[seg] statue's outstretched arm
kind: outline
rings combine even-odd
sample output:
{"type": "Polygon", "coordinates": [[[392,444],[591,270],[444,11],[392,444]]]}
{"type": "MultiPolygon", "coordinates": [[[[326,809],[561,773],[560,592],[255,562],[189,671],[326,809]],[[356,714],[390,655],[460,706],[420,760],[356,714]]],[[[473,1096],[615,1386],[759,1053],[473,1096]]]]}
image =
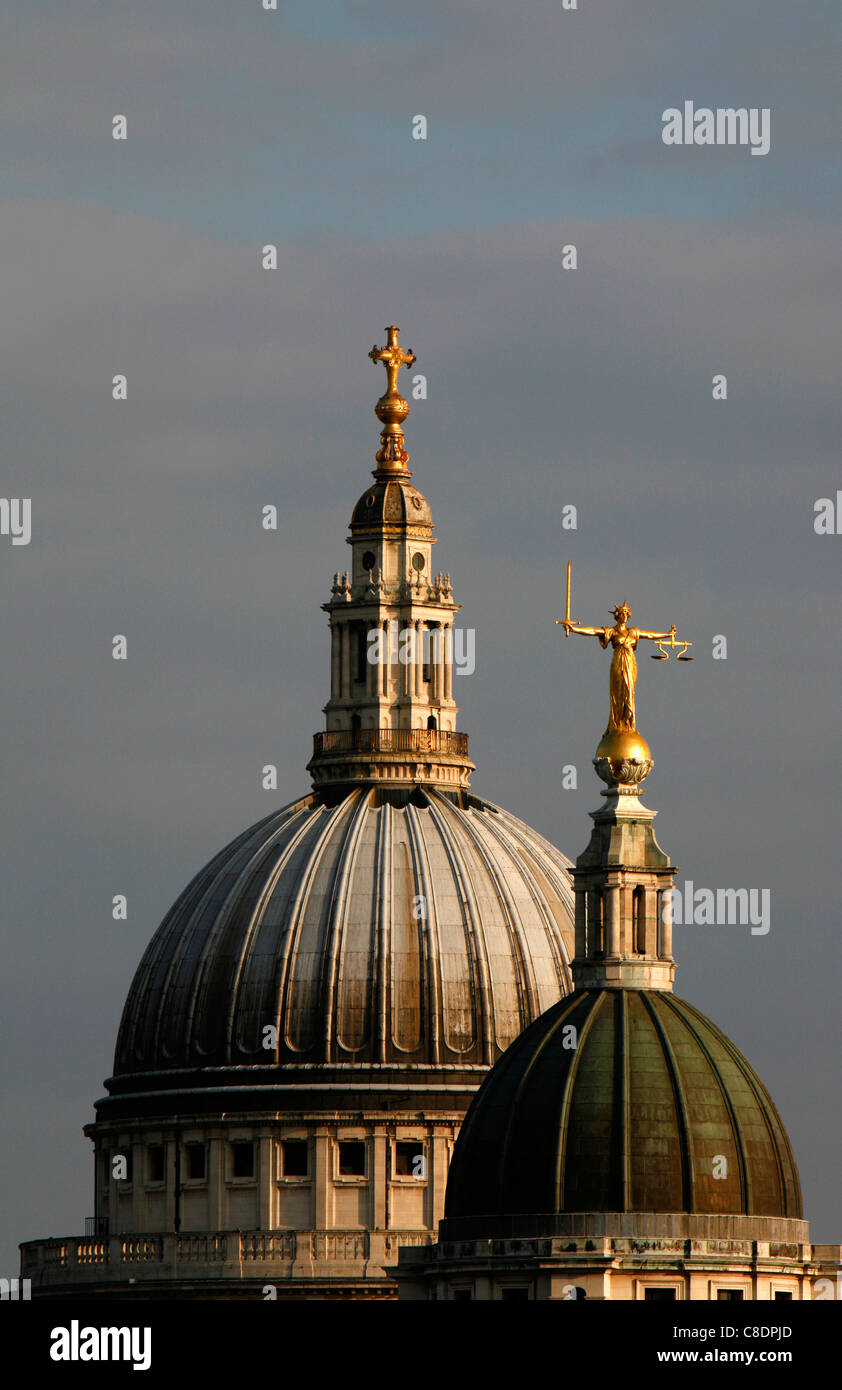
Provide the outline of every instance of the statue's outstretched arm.
{"type": "Polygon", "coordinates": [[[566,630],[577,634],[585,635],[600,636],[604,633],[604,629],[579,625],[567,620],[561,620],[561,625],[565,626],[566,630]]]}
{"type": "Polygon", "coordinates": [[[668,639],[675,633],[676,629],[675,625],[672,625],[670,630],[666,632],[656,632],[646,631],[638,629],[638,638],[658,641],[668,639]]]}

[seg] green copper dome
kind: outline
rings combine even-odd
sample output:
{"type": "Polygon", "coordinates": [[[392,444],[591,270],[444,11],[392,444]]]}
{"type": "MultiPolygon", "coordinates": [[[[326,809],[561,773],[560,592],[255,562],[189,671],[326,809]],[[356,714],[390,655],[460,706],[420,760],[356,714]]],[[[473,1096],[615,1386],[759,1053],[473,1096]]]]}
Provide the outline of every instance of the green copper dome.
{"type": "Polygon", "coordinates": [[[599,1211],[728,1214],[802,1218],[799,1178],[789,1142],[775,1105],[753,1068],[722,1032],[693,1006],[666,990],[582,989],[553,1006],[514,1042],[488,1075],[471,1106],[456,1145],[447,1189],[446,1221],[482,1216],[599,1211]]]}

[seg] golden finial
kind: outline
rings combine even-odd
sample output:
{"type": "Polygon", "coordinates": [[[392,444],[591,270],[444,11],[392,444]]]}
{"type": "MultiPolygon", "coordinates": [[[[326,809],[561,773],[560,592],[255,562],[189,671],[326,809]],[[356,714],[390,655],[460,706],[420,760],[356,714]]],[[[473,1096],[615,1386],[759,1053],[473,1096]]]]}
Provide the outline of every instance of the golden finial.
{"type": "Polygon", "coordinates": [[[376,455],[379,470],[390,472],[404,471],[410,456],[405,448],[402,426],[410,410],[409,404],[397,391],[397,377],[401,366],[410,367],[416,360],[415,355],[401,347],[397,339],[399,328],[393,325],[385,329],[388,336],[387,345],[382,347],[373,346],[368,355],[373,362],[383,362],[387,375],[387,391],[376,403],[375,412],[384,427],[380,439],[381,446],[376,455]]]}

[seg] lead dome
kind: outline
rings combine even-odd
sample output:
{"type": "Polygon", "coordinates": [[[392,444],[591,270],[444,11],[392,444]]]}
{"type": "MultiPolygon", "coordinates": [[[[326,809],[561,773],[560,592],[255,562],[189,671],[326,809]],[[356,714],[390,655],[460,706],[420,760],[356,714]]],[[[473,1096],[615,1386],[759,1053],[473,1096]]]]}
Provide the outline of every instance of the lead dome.
{"type": "Polygon", "coordinates": [[[721,1030],[689,1003],[664,990],[594,989],[577,992],[554,1006],[513,1044],[482,1086],[459,1137],[448,1184],[446,1215],[449,1224],[484,1215],[593,1212],[729,1214],[802,1219],[801,1191],[790,1144],[776,1108],[755,1070],[721,1030]],[[576,1030],[577,1046],[570,1048],[571,1027],[576,1030]]]}
{"type": "Polygon", "coordinates": [[[461,807],[431,787],[400,806],[361,786],[330,807],[311,794],[254,825],[213,858],[175,902],[147,948],[130,990],[118,1035],[111,1095],[159,1088],[163,1070],[193,1093],[242,1083],[254,1067],[253,1081],[283,1086],[289,1068],[317,1065],[341,1085],[341,1071],[388,1067],[434,1085],[453,1084],[456,1072],[488,1067],[527,1025],[571,986],[560,924],[570,917],[571,898],[565,858],[527,825],[488,802],[470,795],[461,807]],[[267,1026],[278,1033],[270,1048],[263,1046],[267,1026]]]}

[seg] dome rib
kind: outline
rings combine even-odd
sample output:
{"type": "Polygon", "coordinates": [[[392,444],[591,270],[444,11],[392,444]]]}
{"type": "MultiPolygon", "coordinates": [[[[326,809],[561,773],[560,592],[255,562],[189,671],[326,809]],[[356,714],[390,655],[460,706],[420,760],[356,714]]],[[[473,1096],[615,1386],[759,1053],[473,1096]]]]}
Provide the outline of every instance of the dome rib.
{"type": "Polygon", "coordinates": [[[406,809],[406,820],[414,873],[414,884],[426,905],[426,917],[422,917],[425,927],[423,934],[426,954],[425,963],[427,967],[424,973],[426,1031],[431,1060],[437,1065],[441,1059],[441,1040],[438,1020],[443,1017],[443,994],[441,974],[441,945],[438,926],[438,912],[434,876],[431,870],[427,845],[416,808],[410,804],[406,809]]]}
{"type": "Polygon", "coordinates": [[[338,964],[344,943],[350,896],[348,889],[354,874],[354,855],[360,840],[368,812],[367,797],[358,790],[358,804],[352,809],[340,856],[339,874],[333,880],[333,888],[326,926],[327,935],[322,982],[321,1014],[324,1022],[323,1046],[325,1063],[331,1061],[334,1038],[340,1048],[337,1004],[338,988],[337,982],[338,964]]]}
{"type": "MultiPolygon", "coordinates": [[[[696,1209],[694,1196],[696,1178],[695,1159],[691,1136],[691,1125],[688,1105],[675,1052],[655,1006],[655,999],[642,991],[640,997],[659,1039],[670,1077],[674,1101],[675,1111],[681,1138],[679,1147],[683,1209],[691,1213],[696,1209]]],[[[719,1081],[715,1067],[708,1056],[713,1076],[719,1081]]],[[[659,993],[656,997],[660,1004],[662,997],[659,993]]],[[[682,1016],[675,1010],[678,1019],[682,1016]]],[[[741,1195],[746,1190],[741,1187],[741,1195]]]]}
{"type": "MultiPolygon", "coordinates": [[[[513,869],[511,862],[505,867],[500,864],[482,838],[479,826],[470,814],[463,816],[463,826],[495,889],[507,935],[518,999],[520,1015],[538,1015],[540,1008],[534,978],[526,963],[528,955],[523,948],[522,923],[506,877],[513,869]]],[[[503,1048],[506,1044],[496,1035],[494,1040],[503,1048]]]]}
{"type": "MultiPolygon", "coordinates": [[[[239,957],[233,978],[226,1024],[226,1044],[228,1055],[233,1055],[233,1048],[243,1052],[263,1049],[259,1026],[254,1047],[248,1048],[247,1043],[241,1032],[239,1040],[234,1037],[235,1022],[238,1017],[239,1007],[248,977],[248,969],[252,961],[254,946],[263,929],[265,912],[278,884],[294,856],[313,829],[312,821],[304,820],[281,850],[273,869],[258,897],[247,928],[244,945],[239,957]]],[[[282,921],[278,926],[281,937],[285,936],[282,921]]],[[[291,818],[282,828],[286,829],[295,822],[291,818]]],[[[272,1051],[277,1057],[277,1043],[272,1051]]]]}
{"type": "MultiPolygon", "coordinates": [[[[777,1186],[779,1198],[785,1215],[800,1217],[802,1209],[800,1181],[785,1128],[772,1098],[754,1071],[730,1039],[716,1028],[716,1035],[752,1094],[757,1112],[761,1118],[769,1140],[769,1148],[773,1156],[778,1181],[777,1186]],[[789,1160],[789,1172],[785,1174],[783,1161],[785,1154],[789,1160]],[[797,1201],[793,1204],[791,1199],[793,1187],[797,1192],[797,1201]]],[[[698,1010],[685,1001],[681,1001],[689,1015],[688,1028],[693,1018],[699,1022],[694,1032],[702,1025],[712,1030],[716,1027],[698,1010]]],[[[746,1185],[748,1198],[753,1200],[755,1195],[751,1189],[750,1162],[741,1137],[741,1149],[746,1168],[746,1185]]],[[[735,1123],[740,1128],[735,1109],[735,1123]]]]}
{"type": "MultiPolygon", "coordinates": [[[[570,1114],[578,1072],[584,1058],[589,1036],[606,1002],[605,994],[591,1001],[581,1028],[577,1028],[577,1043],[569,1063],[561,1090],[557,1124],[558,1142],[556,1155],[554,1188],[557,1203],[563,1204],[566,1197],[566,1179],[567,1145],[570,1123],[570,1114]]],[[[582,1002],[573,994],[570,1002],[573,1007],[582,1002]]],[[[563,1205],[558,1208],[564,1210],[563,1205]]]]}
{"type": "Polygon", "coordinates": [[[627,1210],[630,1203],[632,1188],[630,1145],[632,1129],[631,1120],[630,1051],[630,1026],[628,1000],[625,991],[619,991],[614,1005],[620,1009],[620,1026],[616,1031],[616,1051],[614,1107],[619,1131],[618,1160],[618,1186],[623,1210],[627,1210]]]}
{"type": "MultiPolygon", "coordinates": [[[[572,990],[572,979],[569,968],[569,962],[552,927],[553,917],[547,898],[531,870],[527,859],[521,858],[516,861],[518,869],[544,922],[545,935],[550,946],[560,991],[566,993],[572,990]]],[[[539,859],[539,852],[543,852],[545,861],[542,867],[559,894],[569,903],[571,914],[573,913],[573,896],[571,888],[547,851],[552,849],[548,842],[536,834],[531,844],[520,832],[519,823],[504,810],[489,803],[485,803],[505,825],[508,833],[529,858],[539,859]]],[[[487,823],[488,831],[510,855],[505,839],[492,816],[487,823]]]]}
{"type": "Polygon", "coordinates": [[[285,1045],[292,1053],[305,1053],[309,1047],[298,1047],[291,1035],[291,1026],[296,1016],[292,996],[296,991],[294,985],[294,969],[298,961],[301,937],[305,922],[305,909],[309,902],[314,880],[326,848],[335,832],[341,832],[342,824],[354,802],[361,794],[356,790],[347,800],[340,803],[329,812],[326,820],[309,851],[308,858],[298,871],[298,879],[290,906],[286,939],[289,947],[281,963],[283,976],[276,994],[281,1004],[278,1022],[278,1040],[283,1036],[285,1045]]]}
{"type": "MultiPolygon", "coordinates": [[[[253,917],[261,896],[259,885],[266,871],[266,864],[282,835],[288,832],[298,816],[294,808],[289,814],[280,814],[269,838],[255,843],[254,836],[248,843],[248,852],[217,912],[212,925],[199,952],[192,985],[186,999],[187,1035],[193,1039],[193,1050],[202,1058],[214,1052],[214,1034],[220,1030],[214,1005],[206,1006],[219,987],[231,999],[236,998],[237,980],[243,967],[253,917]],[[249,914],[249,923],[244,940],[234,955],[218,950],[220,943],[225,943],[235,914],[241,909],[244,897],[246,902],[253,887],[257,888],[254,905],[249,914]],[[201,1037],[200,1024],[196,1026],[197,1011],[211,1034],[211,1046],[205,1046],[201,1037]],[[219,976],[225,971],[226,978],[213,980],[215,966],[219,976]]],[[[224,1029],[227,1045],[228,1023],[226,1014],[224,1029]]],[[[217,876],[213,890],[219,889],[221,879],[217,876]]],[[[185,1051],[182,1059],[190,1061],[185,1051]]]]}
{"type": "Polygon", "coordinates": [[[451,872],[459,890],[468,952],[476,967],[477,989],[472,991],[474,1010],[474,1038],[481,1033],[482,1061],[489,1066],[494,1061],[491,1018],[493,998],[484,936],[479,928],[479,911],[475,886],[465,856],[457,854],[458,834],[455,827],[460,823],[455,816],[453,824],[449,824],[436,801],[431,796],[429,807],[434,823],[437,827],[449,861],[451,872]]]}
{"type": "MultiPolygon", "coordinates": [[[[218,890],[222,873],[213,871],[216,866],[230,873],[243,850],[245,859],[253,862],[267,843],[258,833],[276,819],[284,818],[277,829],[285,828],[290,812],[294,814],[297,807],[291,807],[264,819],[241,836],[229,850],[229,854],[223,859],[224,851],[210,863],[206,891],[201,896],[199,904],[186,915],[186,920],[191,926],[182,950],[175,949],[169,962],[161,990],[161,1003],[157,1013],[153,1050],[160,1051],[167,1057],[178,1057],[186,1063],[190,1062],[189,1047],[184,1045],[184,1039],[191,1036],[190,1026],[185,1030],[181,1048],[173,1052],[161,1035],[170,1012],[172,996],[180,991],[177,981],[194,938],[198,938],[205,915],[218,890]]],[[[211,942],[216,943],[223,924],[225,909],[243,872],[239,869],[220,912],[213,918],[209,932],[198,954],[198,967],[190,984],[184,987],[186,1005],[183,1009],[191,1025],[196,994],[201,987],[205,962],[211,942]]],[[[273,830],[269,843],[273,840],[277,831],[273,830]]]]}
{"type": "MultiPolygon", "coordinates": [[[[512,1139],[518,1128],[518,1118],[530,1078],[541,1057],[559,1030],[564,1028],[578,1009],[581,1001],[571,996],[560,1005],[558,1018],[542,1039],[528,1061],[511,1103],[509,1119],[500,1149],[497,1176],[498,1202],[503,1196],[503,1182],[512,1139]]],[[[556,1145],[556,1167],[555,1192],[560,1195],[563,1184],[563,1142],[556,1145]]],[[[563,1089],[559,1118],[559,1132],[562,1132],[564,1102],[569,1086],[569,1080],[563,1089]]],[[[577,1033],[577,1048],[574,1052],[574,1058],[582,1037],[577,1033]]]]}
{"type": "Polygon", "coordinates": [[[392,824],[391,807],[387,805],[383,807],[377,838],[377,857],[375,867],[375,880],[380,887],[376,905],[376,923],[375,928],[377,945],[376,964],[376,1057],[379,1062],[385,1062],[389,1037],[389,1007],[391,988],[388,966],[390,958],[392,927],[391,909],[393,876],[392,871],[392,824]]]}

